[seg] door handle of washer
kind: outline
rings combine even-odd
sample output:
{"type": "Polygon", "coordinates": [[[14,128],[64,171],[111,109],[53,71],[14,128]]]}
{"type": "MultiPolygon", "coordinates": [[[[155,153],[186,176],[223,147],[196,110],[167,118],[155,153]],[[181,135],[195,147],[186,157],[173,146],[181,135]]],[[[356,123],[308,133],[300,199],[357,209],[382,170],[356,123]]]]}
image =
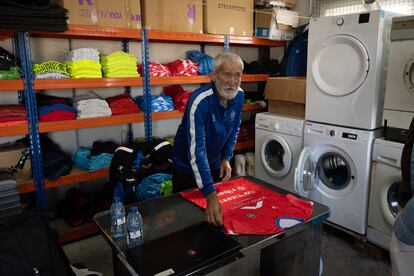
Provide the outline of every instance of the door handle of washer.
{"type": "Polygon", "coordinates": [[[393,166],[398,166],[398,160],[394,158],[385,157],[383,156],[379,156],[378,158],[378,162],[379,161],[386,164],[393,166]]]}

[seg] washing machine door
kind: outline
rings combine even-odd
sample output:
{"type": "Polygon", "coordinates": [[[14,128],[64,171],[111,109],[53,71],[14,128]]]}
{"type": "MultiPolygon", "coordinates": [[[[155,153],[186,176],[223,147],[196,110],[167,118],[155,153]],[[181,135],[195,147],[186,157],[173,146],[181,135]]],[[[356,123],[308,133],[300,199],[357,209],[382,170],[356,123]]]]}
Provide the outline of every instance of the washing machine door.
{"type": "Polygon", "coordinates": [[[348,154],[340,148],[332,145],[324,145],[318,149],[317,155],[316,168],[320,183],[319,189],[320,191],[335,197],[343,197],[355,187],[357,178],[357,173],[355,164],[348,154]]]}
{"type": "Polygon", "coordinates": [[[305,147],[302,151],[298,161],[298,165],[295,170],[294,181],[294,189],[298,194],[303,196],[308,197],[310,192],[316,188],[319,182],[316,170],[316,164],[314,158],[314,150],[310,147],[305,147]]]}
{"type": "Polygon", "coordinates": [[[290,148],[288,144],[284,138],[276,134],[272,134],[265,137],[262,142],[260,150],[260,157],[264,168],[267,173],[272,176],[276,178],[281,178],[287,175],[291,169],[292,163],[292,153],[290,148]]]}
{"type": "Polygon", "coordinates": [[[398,213],[398,198],[399,186],[401,182],[398,178],[393,181],[388,182],[382,187],[380,197],[381,210],[384,217],[384,218],[390,226],[394,225],[395,220],[398,213]]]}
{"type": "Polygon", "coordinates": [[[414,53],[407,62],[405,66],[404,73],[404,84],[406,88],[411,96],[414,96],[414,53]]]}
{"type": "Polygon", "coordinates": [[[313,58],[311,70],[312,77],[317,87],[326,94],[333,96],[345,96],[357,90],[364,82],[368,74],[369,68],[369,56],[367,50],[361,42],[353,36],[347,35],[336,35],[323,42],[318,48],[318,50],[313,58]]]}

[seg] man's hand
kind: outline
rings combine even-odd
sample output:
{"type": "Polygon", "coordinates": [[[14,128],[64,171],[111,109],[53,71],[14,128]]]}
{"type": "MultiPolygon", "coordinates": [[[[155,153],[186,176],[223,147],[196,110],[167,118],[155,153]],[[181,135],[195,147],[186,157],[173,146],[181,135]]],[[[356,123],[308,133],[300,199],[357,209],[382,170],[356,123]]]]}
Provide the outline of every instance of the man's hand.
{"type": "Polygon", "coordinates": [[[232,177],[231,176],[232,169],[228,160],[224,159],[223,159],[220,166],[220,179],[221,177],[223,182],[228,180],[232,177]]]}
{"type": "Polygon", "coordinates": [[[208,222],[213,225],[216,226],[221,226],[222,224],[222,214],[221,203],[220,203],[216,192],[215,191],[207,195],[207,205],[205,210],[205,214],[208,222]]]}

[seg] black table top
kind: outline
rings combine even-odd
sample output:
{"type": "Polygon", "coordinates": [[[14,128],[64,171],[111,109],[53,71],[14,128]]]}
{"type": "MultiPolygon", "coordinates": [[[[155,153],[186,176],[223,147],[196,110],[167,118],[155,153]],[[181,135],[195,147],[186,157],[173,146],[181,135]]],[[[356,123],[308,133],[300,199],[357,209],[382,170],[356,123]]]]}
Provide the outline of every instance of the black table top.
{"type": "MultiPolygon", "coordinates": [[[[143,227],[144,241],[148,241],[159,238],[172,233],[178,231],[205,220],[204,211],[200,208],[189,202],[177,194],[167,196],[143,201],[125,207],[127,214],[131,206],[136,205],[143,219],[143,227]]],[[[307,228],[310,224],[320,223],[324,220],[329,217],[329,209],[327,206],[314,202],[312,215],[306,222],[289,229],[284,232],[270,235],[240,235],[231,237],[239,242],[242,246],[241,252],[246,251],[256,246],[266,246],[276,242],[284,237],[292,235],[307,228]]],[[[125,256],[127,248],[126,239],[118,240],[113,240],[110,233],[111,218],[110,217],[110,210],[95,215],[94,220],[100,231],[113,249],[125,256]]],[[[284,194],[289,192],[252,177],[245,177],[254,182],[272,190],[284,194]]]]}

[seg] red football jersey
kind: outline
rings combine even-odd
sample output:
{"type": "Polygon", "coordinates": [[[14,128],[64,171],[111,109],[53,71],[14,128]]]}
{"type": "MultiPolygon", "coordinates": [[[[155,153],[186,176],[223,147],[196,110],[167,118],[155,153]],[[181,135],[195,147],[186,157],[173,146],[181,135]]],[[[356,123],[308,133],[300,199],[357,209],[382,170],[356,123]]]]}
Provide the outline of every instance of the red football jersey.
{"type": "MultiPolygon", "coordinates": [[[[218,197],[222,205],[223,221],[224,227],[227,234],[258,234],[262,235],[278,233],[305,221],[311,216],[313,209],[313,202],[300,199],[290,194],[280,194],[270,190],[244,178],[239,178],[229,181],[215,184],[218,197]]],[[[180,193],[184,198],[197,205],[203,208],[206,208],[206,199],[198,189],[180,193]]]]}

